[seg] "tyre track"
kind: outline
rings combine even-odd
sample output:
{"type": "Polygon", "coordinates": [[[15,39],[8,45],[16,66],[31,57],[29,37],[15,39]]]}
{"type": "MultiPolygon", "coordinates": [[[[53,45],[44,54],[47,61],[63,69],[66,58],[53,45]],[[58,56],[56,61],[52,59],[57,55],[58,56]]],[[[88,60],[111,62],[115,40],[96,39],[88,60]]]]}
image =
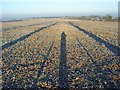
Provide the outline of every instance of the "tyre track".
{"type": "Polygon", "coordinates": [[[80,31],[81,31],[87,35],[92,38],[97,42],[98,42],[102,45],[103,44],[111,51],[118,56],[120,56],[120,48],[116,46],[115,46],[112,44],[106,41],[105,41],[99,37],[98,37],[92,33],[85,30],[76,25],[72,24],[74,23],[68,22],[70,25],[76,28],[80,31]]]}
{"type": "MultiPolygon", "coordinates": [[[[37,83],[40,81],[37,80],[41,75],[43,71],[44,67],[45,64],[52,49],[55,42],[56,41],[52,41],[52,43],[49,48],[48,53],[46,55],[44,54],[39,53],[39,55],[41,55],[44,59],[44,61],[42,63],[41,68],[38,68],[38,72],[37,77],[38,78],[34,79],[35,84],[34,82],[34,87],[37,87],[37,83]]],[[[40,64],[41,64],[41,63],[40,62],[40,64]]]]}
{"type": "Polygon", "coordinates": [[[10,42],[6,44],[2,45],[2,50],[11,46],[18,42],[23,40],[36,33],[40,31],[50,27],[56,24],[58,24],[56,23],[58,22],[54,23],[48,26],[41,27],[41,28],[30,33],[19,38],[10,42]]]}
{"type": "Polygon", "coordinates": [[[75,39],[78,41],[79,45],[79,47],[82,47],[86,53],[88,57],[89,57],[93,64],[94,63],[95,65],[95,61],[94,58],[90,55],[88,51],[82,44],[79,40],[78,38],[75,39]]]}
{"type": "Polygon", "coordinates": [[[97,81],[98,78],[101,79],[101,84],[102,83],[104,87],[109,87],[107,86],[112,85],[114,84],[110,81],[112,81],[110,77],[109,79],[109,74],[114,74],[114,72],[112,71],[104,70],[101,65],[101,64],[96,62],[94,58],[92,57],[88,51],[83,45],[82,42],[81,44],[78,38],[76,38],[79,43],[79,45],[78,46],[83,48],[87,55],[90,59],[92,62],[92,63],[86,66],[90,68],[86,70],[89,70],[87,72],[83,71],[80,70],[80,71],[83,75],[84,73],[85,79],[89,80],[89,81],[97,84],[98,86],[100,82],[98,79],[97,81]],[[89,72],[93,72],[91,73],[96,75],[93,77],[92,78],[89,74],[89,72]],[[101,73],[101,75],[98,74],[101,73]],[[105,84],[106,83],[108,84],[105,84]]]}
{"type": "Polygon", "coordinates": [[[32,26],[36,26],[41,24],[45,24],[47,22],[40,22],[42,23],[38,23],[27,25],[15,26],[8,28],[3,28],[2,31],[6,31],[15,29],[20,28],[32,26]]]}
{"type": "Polygon", "coordinates": [[[47,60],[50,53],[55,42],[54,40],[52,43],[53,44],[51,44],[47,54],[46,55],[42,54],[38,54],[44,57],[44,61],[41,67],[42,68],[38,70],[38,76],[37,74],[38,78],[40,76],[42,71],[43,71],[44,65],[46,61],[47,60]]]}

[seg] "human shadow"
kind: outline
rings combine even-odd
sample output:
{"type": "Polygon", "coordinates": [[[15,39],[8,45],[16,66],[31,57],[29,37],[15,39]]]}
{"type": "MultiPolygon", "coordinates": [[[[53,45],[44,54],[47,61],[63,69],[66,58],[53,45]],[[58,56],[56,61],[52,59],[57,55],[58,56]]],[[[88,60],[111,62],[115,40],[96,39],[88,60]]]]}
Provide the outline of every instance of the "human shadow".
{"type": "Polygon", "coordinates": [[[68,67],[67,69],[67,63],[66,50],[66,35],[64,31],[61,35],[61,41],[60,54],[60,58],[59,71],[59,83],[58,81],[59,85],[58,88],[61,89],[69,89],[68,76],[68,69],[67,71],[68,67]]]}
{"type": "Polygon", "coordinates": [[[53,24],[47,26],[41,27],[41,28],[30,33],[26,35],[22,36],[19,38],[10,42],[3,45],[2,44],[2,49],[8,48],[9,47],[15,44],[20,41],[24,40],[30,36],[40,31],[45,29],[46,28],[47,28],[56,24],[57,23],[53,23],[53,24]]]}
{"type": "Polygon", "coordinates": [[[83,32],[87,35],[89,35],[89,37],[93,38],[95,41],[101,43],[99,44],[104,44],[108,49],[118,56],[120,56],[120,48],[116,46],[115,46],[112,44],[104,40],[99,37],[98,37],[92,33],[85,30],[76,25],[72,24],[74,23],[69,22],[69,24],[78,29],[78,30],[83,32]]]}

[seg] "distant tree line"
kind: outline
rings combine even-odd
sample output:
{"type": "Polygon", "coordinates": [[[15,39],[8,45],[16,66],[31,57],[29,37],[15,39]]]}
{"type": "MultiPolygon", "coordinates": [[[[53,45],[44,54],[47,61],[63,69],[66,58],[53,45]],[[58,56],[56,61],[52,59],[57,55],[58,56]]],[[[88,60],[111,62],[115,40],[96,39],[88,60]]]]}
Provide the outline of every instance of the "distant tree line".
{"type": "Polygon", "coordinates": [[[113,17],[111,15],[107,15],[102,18],[106,21],[114,21],[113,17]]]}
{"type": "MultiPolygon", "coordinates": [[[[109,15],[103,16],[92,15],[90,16],[81,16],[73,17],[75,16],[68,17],[64,17],[70,19],[82,20],[86,20],[99,21],[118,21],[118,18],[116,17],[112,17],[112,16],[108,14],[109,15]]],[[[120,18],[119,19],[120,21],[120,18]]]]}

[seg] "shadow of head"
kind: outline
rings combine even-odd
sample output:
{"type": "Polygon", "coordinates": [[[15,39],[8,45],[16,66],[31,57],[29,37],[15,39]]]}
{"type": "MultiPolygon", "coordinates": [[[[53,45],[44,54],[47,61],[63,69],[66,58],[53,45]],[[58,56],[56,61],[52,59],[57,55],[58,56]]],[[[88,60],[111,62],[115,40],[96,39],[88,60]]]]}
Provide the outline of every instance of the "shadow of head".
{"type": "Polygon", "coordinates": [[[64,38],[62,39],[66,38],[66,35],[64,31],[63,31],[61,35],[61,38],[64,38]]]}

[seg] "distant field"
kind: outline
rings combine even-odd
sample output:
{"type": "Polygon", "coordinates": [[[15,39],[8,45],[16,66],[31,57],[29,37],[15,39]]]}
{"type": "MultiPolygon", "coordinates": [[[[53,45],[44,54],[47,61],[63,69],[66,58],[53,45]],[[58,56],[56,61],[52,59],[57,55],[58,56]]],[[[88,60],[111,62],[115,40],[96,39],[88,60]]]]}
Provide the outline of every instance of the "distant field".
{"type": "Polygon", "coordinates": [[[38,19],[25,21],[7,22],[2,22],[2,39],[1,37],[2,43],[2,79],[3,79],[2,83],[4,88],[72,88],[111,88],[120,88],[120,83],[119,85],[120,77],[120,71],[119,73],[120,67],[119,54],[120,47],[118,44],[118,26],[117,22],[90,21],[73,20],[65,19],[56,19],[38,19]]]}

